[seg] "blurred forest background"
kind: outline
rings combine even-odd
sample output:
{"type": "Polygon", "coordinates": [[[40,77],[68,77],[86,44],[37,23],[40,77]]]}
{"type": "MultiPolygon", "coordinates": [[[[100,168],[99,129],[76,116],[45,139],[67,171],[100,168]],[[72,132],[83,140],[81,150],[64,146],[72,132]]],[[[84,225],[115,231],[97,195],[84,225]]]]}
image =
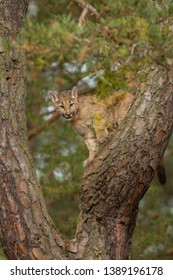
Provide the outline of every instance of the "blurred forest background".
{"type": "MultiPolygon", "coordinates": [[[[173,53],[173,36],[165,23],[173,16],[173,1],[131,0],[93,0],[36,0],[30,2],[27,18],[19,42],[26,54],[27,60],[27,114],[29,143],[34,159],[38,177],[41,184],[49,213],[56,225],[67,238],[73,238],[75,231],[79,209],[79,199],[80,183],[83,172],[82,162],[87,156],[87,150],[80,138],[72,129],[69,123],[57,116],[50,98],[50,90],[53,89],[60,93],[64,90],[68,90],[77,84],[80,94],[96,93],[101,98],[121,89],[135,93],[137,86],[137,73],[144,62],[154,59],[161,63],[165,56],[170,57],[173,53]]],[[[141,202],[136,228],[133,238],[132,259],[173,259],[173,143],[172,139],[165,154],[167,181],[166,187],[158,184],[157,179],[153,181],[149,190],[141,202]]],[[[1,250],[1,258],[4,258],[1,250]]]]}

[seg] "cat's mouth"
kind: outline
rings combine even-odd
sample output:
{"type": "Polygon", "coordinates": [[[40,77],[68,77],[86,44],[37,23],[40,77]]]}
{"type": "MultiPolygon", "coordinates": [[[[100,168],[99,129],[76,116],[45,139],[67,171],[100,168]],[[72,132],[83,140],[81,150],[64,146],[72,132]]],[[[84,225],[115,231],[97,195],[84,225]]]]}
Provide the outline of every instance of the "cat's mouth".
{"type": "Polygon", "coordinates": [[[74,114],[75,113],[71,113],[70,115],[63,114],[63,117],[67,119],[67,120],[71,120],[73,118],[74,114]]]}

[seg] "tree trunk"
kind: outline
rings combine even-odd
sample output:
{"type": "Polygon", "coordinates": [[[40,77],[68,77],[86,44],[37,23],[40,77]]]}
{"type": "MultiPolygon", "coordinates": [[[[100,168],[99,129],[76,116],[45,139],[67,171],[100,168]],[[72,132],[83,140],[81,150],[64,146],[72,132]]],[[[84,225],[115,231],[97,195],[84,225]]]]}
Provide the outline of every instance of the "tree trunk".
{"type": "Polygon", "coordinates": [[[1,17],[0,50],[0,76],[1,80],[0,91],[0,216],[0,239],[6,256],[10,259],[128,259],[131,246],[131,240],[138,210],[138,204],[148,188],[158,164],[163,155],[171,134],[173,125],[173,106],[172,93],[173,89],[170,70],[163,66],[149,65],[143,69],[141,75],[145,80],[141,82],[135,101],[123,123],[93,162],[86,170],[83,178],[80,192],[81,202],[81,210],[75,239],[68,241],[64,241],[48,215],[36,174],[31,156],[28,150],[28,145],[26,135],[25,96],[26,91],[25,86],[26,73],[25,68],[25,57],[15,39],[26,13],[27,1],[21,0],[8,1],[2,0],[0,6],[1,17]]]}
{"type": "Polygon", "coordinates": [[[154,65],[148,65],[142,71],[141,76],[145,78],[146,84],[141,81],[141,86],[136,95],[136,99],[126,118],[119,129],[109,142],[100,155],[95,159],[93,164],[86,170],[82,183],[81,194],[81,225],[77,232],[77,239],[80,240],[79,244],[86,244],[82,249],[84,258],[97,259],[129,259],[133,231],[135,226],[139,203],[147,190],[167,146],[173,127],[173,87],[171,71],[165,67],[154,65]]]}
{"type": "Polygon", "coordinates": [[[25,98],[26,92],[25,85],[26,75],[25,66],[26,64],[25,57],[15,39],[18,29],[22,24],[22,20],[25,15],[27,5],[25,0],[5,1],[1,1],[1,9],[2,13],[1,17],[4,21],[3,29],[5,33],[1,33],[0,42],[0,67],[1,87],[0,92],[1,96],[0,113],[0,141],[1,145],[0,152],[0,237],[4,252],[8,259],[60,259],[65,258],[64,254],[62,250],[64,243],[48,215],[36,174],[32,159],[28,150],[25,109],[25,98]],[[9,30],[6,30],[7,23],[9,30]]]}

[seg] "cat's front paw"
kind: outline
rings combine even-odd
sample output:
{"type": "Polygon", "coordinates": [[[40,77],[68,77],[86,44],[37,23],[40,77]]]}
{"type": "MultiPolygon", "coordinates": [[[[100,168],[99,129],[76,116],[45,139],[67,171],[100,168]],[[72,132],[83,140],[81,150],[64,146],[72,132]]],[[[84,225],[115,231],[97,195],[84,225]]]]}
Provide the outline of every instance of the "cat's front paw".
{"type": "Polygon", "coordinates": [[[85,160],[83,163],[83,167],[85,168],[93,161],[89,159],[85,160]]]}

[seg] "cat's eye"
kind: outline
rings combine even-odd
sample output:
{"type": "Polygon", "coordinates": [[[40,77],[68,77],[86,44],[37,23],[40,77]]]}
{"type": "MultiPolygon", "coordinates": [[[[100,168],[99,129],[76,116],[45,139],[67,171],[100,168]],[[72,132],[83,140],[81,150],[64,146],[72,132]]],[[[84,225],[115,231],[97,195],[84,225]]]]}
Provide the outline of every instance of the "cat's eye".
{"type": "Polygon", "coordinates": [[[70,106],[71,107],[75,104],[71,103],[70,106]]]}
{"type": "Polygon", "coordinates": [[[64,109],[64,107],[65,106],[61,105],[59,107],[64,109]]]}

